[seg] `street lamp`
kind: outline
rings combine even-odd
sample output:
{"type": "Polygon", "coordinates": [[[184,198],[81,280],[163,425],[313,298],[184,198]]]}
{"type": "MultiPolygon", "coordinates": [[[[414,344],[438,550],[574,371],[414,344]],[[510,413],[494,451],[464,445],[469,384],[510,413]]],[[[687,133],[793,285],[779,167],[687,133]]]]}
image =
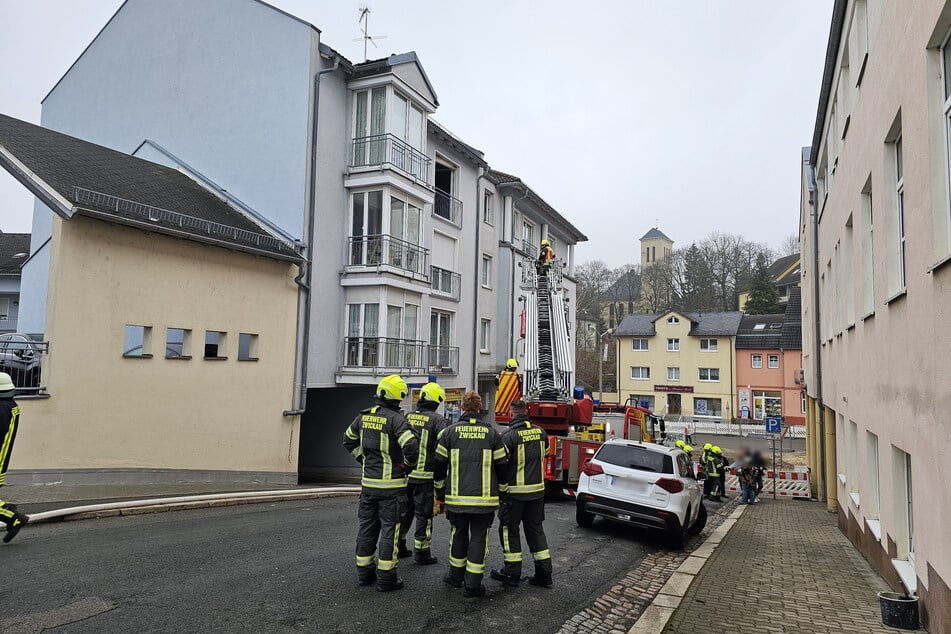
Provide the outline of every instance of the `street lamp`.
{"type": "MultiPolygon", "coordinates": [[[[598,366],[599,372],[598,371],[599,393],[599,403],[603,402],[603,363],[607,361],[607,342],[605,341],[603,345],[603,351],[602,356],[599,360],[598,366]]],[[[599,334],[598,339],[599,341],[603,340],[605,336],[611,336],[615,331],[614,327],[609,329],[599,334]]]]}

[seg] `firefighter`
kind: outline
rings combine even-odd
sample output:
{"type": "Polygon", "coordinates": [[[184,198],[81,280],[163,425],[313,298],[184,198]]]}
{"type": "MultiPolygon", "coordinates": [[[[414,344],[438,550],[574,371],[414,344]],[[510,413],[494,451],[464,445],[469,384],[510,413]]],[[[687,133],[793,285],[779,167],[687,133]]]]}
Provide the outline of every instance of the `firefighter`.
{"type": "MultiPolygon", "coordinates": [[[[0,488],[3,485],[18,427],[20,409],[14,399],[15,393],[15,387],[9,374],[0,372],[0,488]]],[[[0,519],[6,526],[6,532],[2,540],[5,544],[11,541],[28,521],[28,517],[17,511],[16,506],[0,500],[0,519]]]]}
{"type": "Polygon", "coordinates": [[[361,411],[345,432],[344,446],[362,465],[362,488],[358,513],[359,525],[356,544],[356,560],[359,584],[366,586],[376,582],[378,591],[384,592],[401,589],[404,584],[397,574],[400,527],[405,501],[408,471],[416,466],[419,447],[417,439],[398,406],[409,392],[405,382],[399,375],[389,375],[381,379],[376,389],[375,405],[361,411]],[[377,540],[379,544],[378,558],[374,570],[374,554],[377,549],[377,540]]]}
{"type": "Polygon", "coordinates": [[[522,378],[518,371],[518,363],[514,358],[510,358],[506,363],[505,367],[495,378],[495,384],[497,388],[495,400],[495,412],[497,421],[508,414],[510,405],[514,400],[522,399],[522,378]]]}
{"type": "Polygon", "coordinates": [[[555,259],[555,254],[547,239],[542,239],[536,266],[536,270],[539,275],[544,275],[550,270],[552,261],[555,259]]]}
{"type": "Polygon", "coordinates": [[[706,477],[704,484],[704,497],[713,501],[718,502],[722,501],[720,495],[720,461],[717,456],[715,451],[711,447],[711,451],[707,452],[703,466],[706,477]]]}
{"type": "Polygon", "coordinates": [[[464,586],[463,597],[478,597],[486,594],[482,583],[488,551],[488,535],[499,500],[499,485],[507,476],[507,452],[499,434],[481,419],[482,402],[478,393],[471,391],[464,395],[462,403],[463,411],[459,422],[448,427],[438,438],[434,460],[434,483],[437,498],[445,501],[448,518],[451,524],[450,545],[450,566],[444,582],[456,588],[464,586]]]}
{"type": "Polygon", "coordinates": [[[545,517],[545,499],[544,459],[547,454],[548,440],[546,432],[529,421],[526,415],[525,401],[517,400],[511,404],[512,419],[507,430],[502,434],[502,442],[510,457],[505,481],[500,484],[499,533],[505,562],[502,570],[491,570],[491,577],[513,587],[518,587],[521,578],[522,558],[519,524],[524,526],[525,536],[534,561],[534,576],[529,578],[530,585],[552,588],[552,562],[543,525],[545,517]]]}
{"type": "Polygon", "coordinates": [[[408,476],[406,507],[401,528],[400,556],[409,552],[404,541],[409,534],[415,515],[416,525],[414,544],[414,563],[421,565],[429,565],[437,563],[437,558],[430,553],[434,502],[433,475],[433,457],[438,436],[449,424],[446,418],[437,413],[437,409],[446,399],[445,391],[438,383],[430,382],[421,387],[416,410],[407,415],[408,424],[419,439],[419,455],[416,468],[408,476]]]}
{"type": "Polygon", "coordinates": [[[719,484],[719,493],[723,498],[727,498],[725,486],[726,473],[729,467],[729,463],[723,455],[720,447],[714,446],[712,450],[718,460],[719,484]]]}

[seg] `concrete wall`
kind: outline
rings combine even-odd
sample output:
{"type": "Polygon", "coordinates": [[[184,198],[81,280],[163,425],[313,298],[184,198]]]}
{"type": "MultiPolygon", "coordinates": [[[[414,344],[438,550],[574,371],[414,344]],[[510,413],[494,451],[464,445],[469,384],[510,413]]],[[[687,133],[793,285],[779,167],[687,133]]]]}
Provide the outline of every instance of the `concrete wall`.
{"type": "Polygon", "coordinates": [[[23,417],[11,468],[20,472],[46,470],[64,473],[62,481],[69,481],[69,471],[161,469],[269,473],[279,480],[293,481],[297,471],[299,419],[281,416],[292,402],[296,291],[293,279],[297,268],[289,264],[135,230],[77,216],[70,221],[54,220],[47,335],[52,344],[43,373],[51,398],[22,401],[23,417]],[[152,326],[152,358],[123,358],[125,324],[152,326]],[[166,327],[192,329],[191,360],[164,359],[166,327]],[[227,332],[227,361],[207,361],[202,358],[205,329],[227,332]],[[237,361],[238,334],[242,332],[258,334],[258,361],[237,361]]]}
{"type": "MultiPolygon", "coordinates": [[[[822,325],[818,334],[822,345],[823,394],[835,431],[828,430],[831,447],[827,459],[835,464],[832,479],[843,527],[856,526],[849,534],[875,566],[890,569],[892,559],[906,560],[909,548],[904,454],[910,455],[914,552],[913,565],[927,625],[932,632],[951,632],[947,584],[951,579],[951,551],[948,546],[951,494],[945,484],[951,477],[951,420],[951,368],[946,361],[951,354],[951,265],[940,266],[950,254],[947,146],[943,80],[939,49],[951,30],[951,3],[932,0],[915,3],[868,3],[868,16],[863,15],[864,3],[849,2],[839,55],[836,74],[832,88],[838,109],[836,120],[829,114],[815,161],[822,177],[823,167],[838,161],[834,179],[820,184],[818,246],[821,272],[828,274],[823,284],[822,325]],[[906,288],[898,288],[898,220],[893,141],[899,126],[903,145],[906,288]],[[864,212],[869,199],[874,210],[874,256],[869,258],[860,237],[868,226],[864,212]],[[861,42],[868,23],[868,52],[843,44],[861,42]],[[868,272],[874,273],[874,288],[869,296],[862,282],[868,272]],[[870,522],[880,522],[880,538],[871,536],[870,522]],[[846,256],[849,239],[855,240],[851,260],[846,256]],[[854,87],[864,66],[859,88],[854,87]]],[[[811,270],[804,275],[804,329],[810,330],[813,306],[811,270]]],[[[894,581],[894,570],[881,570],[894,581]]]]}

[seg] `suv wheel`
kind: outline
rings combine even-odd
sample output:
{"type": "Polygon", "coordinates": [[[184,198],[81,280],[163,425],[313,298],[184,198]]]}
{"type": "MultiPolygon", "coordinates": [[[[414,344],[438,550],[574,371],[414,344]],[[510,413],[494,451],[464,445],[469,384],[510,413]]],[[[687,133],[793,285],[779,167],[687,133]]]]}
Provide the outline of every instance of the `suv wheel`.
{"type": "Polygon", "coordinates": [[[684,523],[678,522],[676,526],[672,528],[669,535],[671,546],[677,550],[681,551],[685,549],[688,538],[688,535],[686,522],[691,510],[688,508],[685,514],[685,519],[684,523]]]}
{"type": "Polygon", "coordinates": [[[585,528],[591,528],[594,524],[595,514],[585,511],[583,502],[579,501],[576,507],[576,521],[579,526],[585,528]]]}
{"type": "Polygon", "coordinates": [[[707,520],[707,512],[704,506],[701,503],[697,518],[693,525],[688,528],[688,534],[695,535],[699,534],[705,527],[707,520]]]}

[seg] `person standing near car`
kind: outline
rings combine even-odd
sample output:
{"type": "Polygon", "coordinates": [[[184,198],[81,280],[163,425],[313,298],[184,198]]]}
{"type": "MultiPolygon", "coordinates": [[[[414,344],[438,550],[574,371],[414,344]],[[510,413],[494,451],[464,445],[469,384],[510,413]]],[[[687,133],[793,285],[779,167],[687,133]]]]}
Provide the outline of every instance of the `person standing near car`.
{"type": "Polygon", "coordinates": [[[491,577],[515,588],[520,584],[522,564],[521,540],[519,533],[520,525],[524,526],[525,536],[534,561],[534,575],[529,580],[530,585],[552,588],[552,562],[543,525],[545,517],[545,499],[544,459],[548,449],[548,438],[545,431],[531,423],[526,415],[526,404],[522,399],[511,402],[510,410],[513,417],[508,428],[502,435],[502,442],[509,455],[507,479],[500,484],[499,533],[503,549],[504,569],[491,571],[491,577]]]}
{"type": "MultiPolygon", "coordinates": [[[[8,374],[0,372],[0,487],[3,486],[10,459],[19,421],[20,409],[15,400],[15,387],[11,378],[8,374]]],[[[6,532],[2,540],[5,544],[11,541],[28,521],[28,516],[18,512],[15,505],[0,500],[0,521],[6,524],[6,532]]]]}

